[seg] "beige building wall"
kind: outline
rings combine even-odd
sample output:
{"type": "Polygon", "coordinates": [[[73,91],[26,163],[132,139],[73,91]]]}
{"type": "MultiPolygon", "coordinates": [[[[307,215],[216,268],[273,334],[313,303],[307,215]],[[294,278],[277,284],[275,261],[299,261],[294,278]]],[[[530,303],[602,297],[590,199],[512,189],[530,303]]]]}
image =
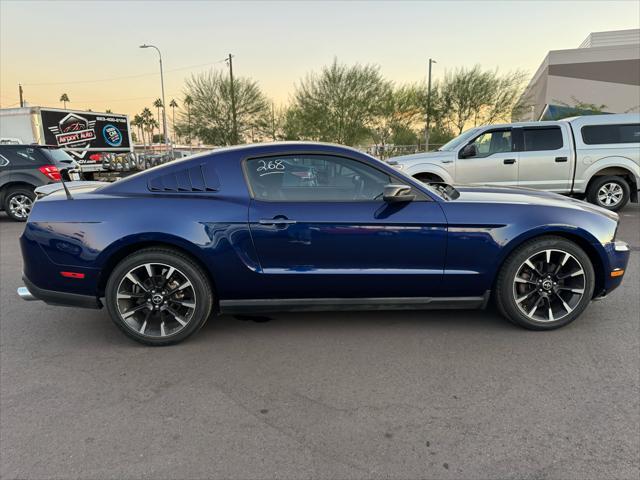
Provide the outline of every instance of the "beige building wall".
{"type": "Polygon", "coordinates": [[[605,106],[605,111],[614,113],[635,112],[640,111],[640,29],[615,32],[598,32],[590,34],[580,48],[574,49],[550,51],[545,58],[522,95],[520,102],[525,106],[522,113],[513,120],[538,120],[547,105],[566,105],[573,106],[578,102],[605,106]]]}

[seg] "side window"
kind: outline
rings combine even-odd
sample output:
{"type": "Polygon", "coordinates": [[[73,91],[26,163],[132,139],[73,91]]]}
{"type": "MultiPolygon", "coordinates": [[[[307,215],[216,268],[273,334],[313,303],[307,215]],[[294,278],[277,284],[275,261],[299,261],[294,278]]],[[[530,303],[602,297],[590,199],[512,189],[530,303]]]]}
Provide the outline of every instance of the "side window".
{"type": "Polygon", "coordinates": [[[5,155],[15,166],[26,167],[34,165],[39,165],[45,162],[45,159],[37,149],[30,147],[22,147],[16,148],[7,149],[5,155]]]}
{"type": "Polygon", "coordinates": [[[246,167],[248,181],[256,199],[270,201],[363,201],[381,199],[385,185],[391,183],[390,176],[366,164],[346,158],[321,155],[292,155],[290,156],[269,157],[247,160],[246,167]]]}
{"type": "Polygon", "coordinates": [[[511,130],[496,130],[486,132],[477,137],[472,143],[475,144],[478,153],[474,158],[481,158],[489,156],[496,153],[511,152],[512,150],[512,141],[511,130]]]}
{"type": "Polygon", "coordinates": [[[558,127],[554,127],[550,128],[523,128],[524,146],[524,151],[533,151],[556,150],[562,148],[563,144],[563,139],[561,129],[558,127]]]}
{"type": "Polygon", "coordinates": [[[640,124],[620,124],[616,125],[594,125],[582,127],[581,132],[583,140],[585,144],[594,145],[628,143],[640,143],[640,124]]]}

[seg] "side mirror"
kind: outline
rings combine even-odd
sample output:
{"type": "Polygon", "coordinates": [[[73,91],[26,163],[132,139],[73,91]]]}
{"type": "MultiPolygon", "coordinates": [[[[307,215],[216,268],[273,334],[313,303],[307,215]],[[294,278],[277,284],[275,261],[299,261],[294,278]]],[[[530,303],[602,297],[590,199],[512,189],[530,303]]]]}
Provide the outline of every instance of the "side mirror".
{"type": "Polygon", "coordinates": [[[473,157],[477,156],[478,152],[477,147],[475,144],[468,144],[461,150],[460,154],[460,158],[466,158],[473,157]]]}
{"type": "Polygon", "coordinates": [[[416,198],[415,194],[411,194],[411,187],[405,185],[392,184],[384,186],[383,196],[383,200],[388,203],[412,202],[416,198]]]}

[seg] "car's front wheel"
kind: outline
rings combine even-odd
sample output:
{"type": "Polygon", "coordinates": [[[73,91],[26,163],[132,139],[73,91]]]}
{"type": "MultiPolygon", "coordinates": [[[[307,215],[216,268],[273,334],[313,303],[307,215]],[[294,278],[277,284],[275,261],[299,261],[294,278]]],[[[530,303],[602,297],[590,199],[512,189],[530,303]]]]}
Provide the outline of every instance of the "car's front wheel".
{"type": "Polygon", "coordinates": [[[163,248],[148,248],[135,253],[125,258],[115,267],[108,280],[105,292],[106,306],[113,321],[126,335],[143,344],[156,346],[160,346],[178,343],[193,334],[205,324],[212,310],[213,304],[213,293],[208,279],[204,271],[189,257],[177,251],[163,248]]]}
{"type": "Polygon", "coordinates": [[[528,329],[547,330],[564,326],[576,319],[587,307],[593,295],[595,279],[593,266],[587,254],[576,244],[561,237],[546,236],[527,242],[512,253],[505,262],[499,274],[496,284],[496,303],[501,313],[512,322],[528,329]]]}

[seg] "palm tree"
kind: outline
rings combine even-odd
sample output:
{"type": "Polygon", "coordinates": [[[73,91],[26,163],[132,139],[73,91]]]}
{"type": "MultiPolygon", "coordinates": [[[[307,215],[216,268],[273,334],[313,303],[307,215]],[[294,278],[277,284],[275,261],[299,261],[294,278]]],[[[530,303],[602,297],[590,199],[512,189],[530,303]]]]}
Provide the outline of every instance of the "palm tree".
{"type": "MultiPolygon", "coordinates": [[[[158,114],[158,122],[159,122],[161,118],[160,113],[160,109],[163,108],[164,110],[164,106],[162,100],[159,98],[158,98],[154,101],[153,106],[157,108],[158,114]]],[[[159,131],[160,133],[160,128],[159,131]]]]}
{"type": "Polygon", "coordinates": [[[191,107],[193,104],[193,100],[191,96],[190,95],[186,95],[183,101],[184,105],[186,105],[187,109],[188,125],[188,141],[191,148],[191,107]]]}
{"type": "Polygon", "coordinates": [[[143,145],[145,145],[144,132],[142,128],[144,121],[141,115],[140,114],[136,114],[131,122],[131,125],[137,128],[138,134],[142,141],[143,145]]]}
{"type": "Polygon", "coordinates": [[[173,134],[176,135],[175,126],[175,108],[179,107],[178,106],[178,103],[174,100],[176,99],[171,99],[171,101],[169,105],[172,109],[172,126],[173,134]]]}
{"type": "Polygon", "coordinates": [[[160,126],[158,122],[153,118],[152,117],[148,123],[148,124],[150,131],[150,143],[153,144],[153,139],[154,135],[153,133],[156,128],[157,128],[159,133],[158,136],[160,140],[161,135],[160,132],[160,126]]]}
{"type": "Polygon", "coordinates": [[[66,103],[71,101],[70,100],[67,94],[67,93],[63,93],[58,101],[63,102],[63,108],[66,109],[66,103]]]}
{"type": "MultiPolygon", "coordinates": [[[[150,122],[153,120],[153,115],[150,109],[146,107],[145,107],[141,113],[140,115],[142,120],[142,130],[144,133],[145,129],[148,132],[150,122]]],[[[149,140],[149,144],[153,143],[152,142],[152,136],[149,140]]]]}

